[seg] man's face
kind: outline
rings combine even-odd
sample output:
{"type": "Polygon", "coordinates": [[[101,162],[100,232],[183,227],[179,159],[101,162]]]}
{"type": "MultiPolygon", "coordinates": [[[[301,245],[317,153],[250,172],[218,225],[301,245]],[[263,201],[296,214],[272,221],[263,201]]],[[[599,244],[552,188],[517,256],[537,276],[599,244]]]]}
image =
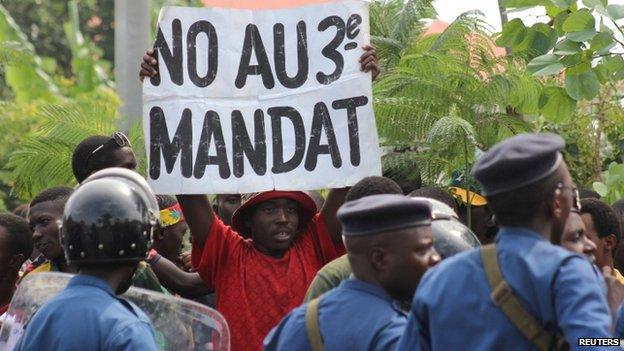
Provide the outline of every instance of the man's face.
{"type": "Polygon", "coordinates": [[[252,235],[254,244],[262,253],[272,256],[281,256],[290,246],[294,239],[299,227],[299,207],[296,201],[284,198],[278,198],[259,203],[249,210],[250,215],[245,224],[250,228],[252,235]]]}
{"type": "Polygon", "coordinates": [[[422,226],[424,227],[409,228],[393,234],[393,243],[388,245],[388,258],[389,262],[381,277],[382,283],[395,299],[402,301],[411,301],[418,285],[425,272],[431,267],[440,262],[441,258],[433,246],[434,239],[430,226],[422,226]]]}
{"type": "Polygon", "coordinates": [[[578,213],[572,212],[568,218],[561,241],[561,246],[570,251],[578,253],[587,257],[592,263],[596,263],[596,246],[593,241],[588,238],[583,220],[578,213]]]}
{"type": "Polygon", "coordinates": [[[182,251],[184,235],[189,227],[185,221],[181,221],[171,226],[164,228],[162,238],[159,238],[159,241],[154,243],[159,254],[173,262],[177,262],[182,251]]]}
{"type": "Polygon", "coordinates": [[[557,171],[562,178],[561,185],[555,193],[554,199],[559,205],[559,211],[554,214],[554,218],[551,237],[561,237],[562,235],[574,201],[574,192],[575,186],[573,183],[567,167],[565,163],[562,163],[561,167],[557,171]]]}
{"type": "Polygon", "coordinates": [[[584,225],[586,230],[586,234],[590,240],[594,243],[596,247],[595,254],[595,262],[598,267],[601,268],[609,265],[609,258],[608,256],[612,253],[605,246],[605,240],[599,237],[598,232],[595,226],[594,221],[590,213],[584,213],[580,216],[584,225]]]}
{"type": "Polygon", "coordinates": [[[63,254],[63,250],[60,243],[59,227],[57,221],[62,220],[63,209],[64,205],[62,201],[48,201],[35,204],[30,208],[29,215],[29,221],[33,234],[33,243],[35,248],[44,255],[47,259],[52,260],[60,258],[63,254]]]}
{"type": "Polygon", "coordinates": [[[223,194],[221,195],[217,195],[217,203],[216,210],[217,214],[222,221],[227,225],[231,225],[233,213],[241,206],[241,194],[223,194]]]}

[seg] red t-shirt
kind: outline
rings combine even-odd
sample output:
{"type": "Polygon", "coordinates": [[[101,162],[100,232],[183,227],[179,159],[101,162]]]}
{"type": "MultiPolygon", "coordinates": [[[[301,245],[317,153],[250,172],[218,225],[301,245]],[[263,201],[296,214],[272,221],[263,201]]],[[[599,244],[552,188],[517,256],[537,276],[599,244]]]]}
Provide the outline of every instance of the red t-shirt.
{"type": "Polygon", "coordinates": [[[318,213],[306,228],[299,232],[291,246],[282,258],[275,258],[266,256],[254,248],[250,239],[244,239],[215,216],[203,250],[194,245],[192,252],[192,264],[209,287],[213,287],[216,292],[216,309],[226,317],[231,335],[231,346],[232,351],[261,350],[264,337],[289,312],[302,303],[306,290],[317,272],[324,264],[344,254],[345,250],[342,244],[336,245],[332,240],[321,217],[318,213]]]}

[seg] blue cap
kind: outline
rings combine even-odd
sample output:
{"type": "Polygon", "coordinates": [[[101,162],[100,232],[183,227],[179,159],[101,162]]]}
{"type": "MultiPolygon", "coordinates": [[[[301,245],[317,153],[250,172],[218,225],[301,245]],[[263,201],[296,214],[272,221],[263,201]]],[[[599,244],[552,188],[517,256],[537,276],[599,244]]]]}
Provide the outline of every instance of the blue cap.
{"type": "Polygon", "coordinates": [[[340,207],[337,213],[337,217],[342,226],[342,234],[345,236],[359,236],[370,235],[413,227],[426,226],[431,224],[431,206],[429,202],[425,200],[406,197],[402,195],[392,194],[384,194],[380,195],[373,195],[364,197],[357,200],[347,202],[340,207]]]}
{"type": "Polygon", "coordinates": [[[472,170],[472,174],[481,185],[483,195],[490,196],[514,190],[541,180],[554,173],[563,161],[561,151],[565,146],[565,142],[559,135],[548,133],[538,134],[521,134],[505,140],[495,145],[482,156],[475,164],[472,170]]]}

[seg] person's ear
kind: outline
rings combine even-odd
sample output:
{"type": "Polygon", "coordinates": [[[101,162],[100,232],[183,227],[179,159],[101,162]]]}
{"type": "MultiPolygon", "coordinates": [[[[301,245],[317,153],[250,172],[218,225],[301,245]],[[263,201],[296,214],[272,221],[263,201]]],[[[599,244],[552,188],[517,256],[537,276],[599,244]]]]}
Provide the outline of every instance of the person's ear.
{"type": "Polygon", "coordinates": [[[13,268],[14,269],[19,270],[24,262],[25,262],[26,257],[22,254],[19,254],[12,256],[10,260],[9,261],[9,267],[13,268]]]}
{"type": "Polygon", "coordinates": [[[369,252],[370,260],[372,265],[374,269],[381,272],[386,271],[389,264],[389,259],[388,252],[384,248],[378,247],[373,247],[369,252]]]}
{"type": "Polygon", "coordinates": [[[612,252],[615,248],[617,245],[617,238],[615,234],[611,234],[604,237],[602,238],[604,245],[604,250],[608,252],[612,252]]]}
{"type": "Polygon", "coordinates": [[[562,219],[563,215],[563,210],[562,203],[563,205],[562,193],[561,189],[556,189],[554,195],[549,203],[549,209],[553,217],[557,219],[562,219]]]}

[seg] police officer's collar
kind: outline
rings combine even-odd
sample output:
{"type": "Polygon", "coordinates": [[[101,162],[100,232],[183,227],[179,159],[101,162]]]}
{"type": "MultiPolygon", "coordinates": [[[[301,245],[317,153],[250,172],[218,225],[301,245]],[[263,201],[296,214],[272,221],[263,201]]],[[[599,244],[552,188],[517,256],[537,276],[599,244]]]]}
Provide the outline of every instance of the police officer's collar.
{"type": "Polygon", "coordinates": [[[496,239],[497,243],[502,237],[519,237],[519,236],[537,239],[546,241],[546,239],[540,234],[531,229],[524,227],[516,227],[504,226],[499,229],[496,239]]]}
{"type": "Polygon", "coordinates": [[[110,294],[111,296],[116,297],[114,292],[108,283],[104,280],[100,278],[91,275],[83,274],[78,274],[72,278],[68,283],[68,287],[73,286],[92,286],[103,290],[110,294]]]}
{"type": "Polygon", "coordinates": [[[395,300],[382,288],[382,287],[365,282],[356,278],[351,278],[342,282],[340,285],[347,289],[361,291],[378,297],[391,303],[395,300]]]}

